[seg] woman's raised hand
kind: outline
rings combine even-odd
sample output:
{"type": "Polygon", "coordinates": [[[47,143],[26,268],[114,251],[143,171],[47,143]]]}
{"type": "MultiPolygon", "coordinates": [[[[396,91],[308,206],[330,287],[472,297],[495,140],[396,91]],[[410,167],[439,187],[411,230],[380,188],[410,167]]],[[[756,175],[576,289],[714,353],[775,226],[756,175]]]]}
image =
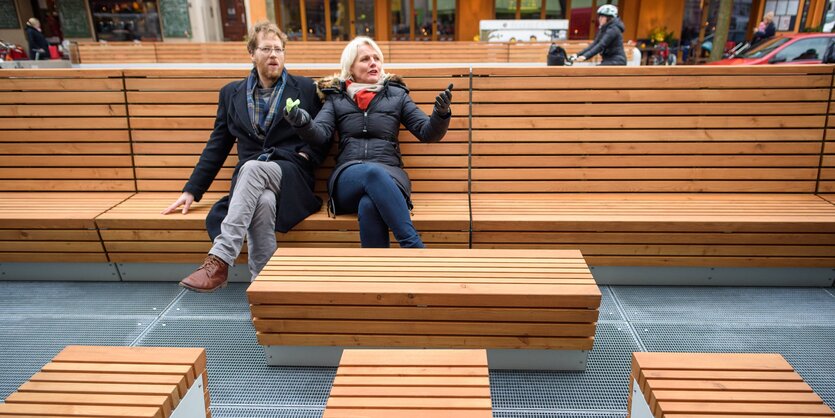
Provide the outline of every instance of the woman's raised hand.
{"type": "Polygon", "coordinates": [[[452,96],[453,85],[454,84],[450,83],[446,90],[445,90],[438,95],[435,102],[435,110],[439,115],[446,116],[450,111],[451,100],[452,96]]]}

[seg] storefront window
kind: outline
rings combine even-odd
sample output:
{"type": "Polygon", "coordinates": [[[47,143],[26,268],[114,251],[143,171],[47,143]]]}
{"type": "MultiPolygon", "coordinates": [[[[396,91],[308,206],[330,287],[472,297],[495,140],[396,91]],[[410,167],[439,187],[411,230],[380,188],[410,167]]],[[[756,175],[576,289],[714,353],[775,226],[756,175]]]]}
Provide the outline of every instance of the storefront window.
{"type": "Polygon", "coordinates": [[[542,0],[521,0],[520,5],[520,19],[541,19],[542,0]]]}
{"type": "Polygon", "coordinates": [[[566,0],[546,0],[546,19],[565,19],[565,6],[566,0]]]}
{"type": "Polygon", "coordinates": [[[833,32],[833,29],[835,29],[835,1],[831,0],[826,1],[826,6],[824,10],[824,15],[822,21],[822,32],[833,32]]]}
{"type": "Polygon", "coordinates": [[[392,0],[392,18],[391,22],[392,32],[392,40],[410,40],[411,17],[410,2],[409,0],[392,0]]]}
{"type": "Polygon", "coordinates": [[[495,19],[500,20],[512,20],[516,18],[516,0],[495,0],[495,19]]]}
{"type": "Polygon", "coordinates": [[[798,10],[799,10],[799,2],[796,0],[767,0],[764,9],[764,14],[770,12],[774,12],[774,22],[777,31],[793,31],[796,23],[798,10]]]}
{"type": "Polygon", "coordinates": [[[160,19],[156,1],[141,2],[137,1],[103,0],[92,0],[91,5],[92,15],[97,39],[107,41],[157,41],[161,40],[160,19]]]}
{"type": "Polygon", "coordinates": [[[414,7],[416,18],[415,40],[422,41],[428,41],[432,39],[432,17],[433,13],[432,8],[432,0],[414,0],[414,7]]]}
{"type": "Polygon", "coordinates": [[[305,6],[307,29],[307,41],[320,41],[325,40],[326,36],[325,25],[325,15],[324,0],[305,0],[305,6]]]}
{"type": "Polygon", "coordinates": [[[437,29],[438,33],[438,40],[443,41],[453,41],[455,38],[455,15],[456,5],[455,0],[437,0],[438,12],[437,11],[438,25],[437,29]]]}
{"type": "Polygon", "coordinates": [[[356,15],[355,19],[356,35],[375,37],[374,22],[375,15],[374,12],[374,0],[355,0],[355,11],[356,15]]]}
{"type": "Polygon", "coordinates": [[[346,41],[351,38],[350,27],[349,7],[348,0],[330,0],[331,28],[331,41],[346,41]]]}
{"type": "Polygon", "coordinates": [[[287,35],[289,40],[294,41],[302,41],[302,28],[300,14],[300,1],[287,1],[283,0],[278,2],[281,26],[282,31],[287,35]]]}

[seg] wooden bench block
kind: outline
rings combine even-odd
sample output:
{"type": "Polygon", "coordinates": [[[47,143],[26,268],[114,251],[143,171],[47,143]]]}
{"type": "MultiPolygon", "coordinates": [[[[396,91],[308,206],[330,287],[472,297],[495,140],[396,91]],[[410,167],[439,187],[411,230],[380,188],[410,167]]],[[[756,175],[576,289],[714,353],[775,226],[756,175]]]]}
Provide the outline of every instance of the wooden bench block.
{"type": "Polygon", "coordinates": [[[127,109],[123,90],[122,73],[118,70],[14,70],[0,74],[0,169],[0,191],[15,191],[134,192],[135,188],[128,131],[127,109]]]}
{"type": "Polygon", "coordinates": [[[704,67],[654,68],[479,68],[473,68],[472,97],[472,208],[474,248],[579,248],[592,266],[779,267],[827,268],[835,263],[835,212],[814,194],[826,190],[833,147],[824,147],[832,82],[832,68],[712,68],[704,67]]]}
{"type": "Polygon", "coordinates": [[[490,396],[487,352],[483,350],[344,350],[323,417],[330,418],[358,416],[367,417],[423,417],[430,416],[487,418],[493,416],[490,396]]]}
{"type": "Polygon", "coordinates": [[[826,267],[835,264],[835,206],[814,195],[740,194],[531,194],[516,194],[506,195],[487,194],[472,196],[473,248],[579,248],[591,265],[702,266],[826,267]]]}
{"type": "MultiPolygon", "coordinates": [[[[280,350],[281,346],[304,347],[308,356],[299,361],[325,362],[334,360],[309,354],[318,347],[351,347],[488,348],[492,367],[500,367],[504,362],[497,357],[502,350],[512,350],[520,356],[551,354],[553,349],[584,353],[592,348],[601,294],[579,252],[540,250],[371,249],[330,249],[280,248],[247,291],[259,343],[280,350]]],[[[554,368],[551,364],[531,364],[527,367],[554,368]]]]}
{"type": "Polygon", "coordinates": [[[679,418],[695,416],[706,418],[779,417],[783,416],[802,417],[810,416],[833,417],[835,413],[812,390],[780,354],[675,353],[653,353],[635,352],[632,357],[632,373],[630,377],[629,418],[679,418]]]}
{"type": "Polygon", "coordinates": [[[3,192],[0,195],[0,261],[7,262],[108,262],[107,258],[96,229],[94,218],[112,208],[129,197],[131,193],[85,193],[75,192],[25,193],[3,192]]]}
{"type": "Polygon", "coordinates": [[[134,347],[67,346],[27,382],[22,385],[0,405],[0,417],[12,416],[91,417],[143,417],[166,418],[176,412],[178,417],[205,417],[209,406],[205,350],[200,348],[134,347]]]}
{"type": "MultiPolygon", "coordinates": [[[[213,203],[222,196],[218,193],[207,193],[200,202],[194,204],[186,216],[178,212],[161,216],[160,211],[175,201],[180,193],[163,193],[143,192],[135,195],[95,219],[110,261],[119,262],[159,262],[200,263],[212,245],[205,228],[205,219],[213,203]]],[[[415,193],[414,198],[413,222],[427,244],[440,247],[467,247],[469,239],[469,212],[467,196],[463,194],[429,194],[415,193]]],[[[280,247],[358,247],[360,242],[356,215],[342,215],[331,219],[323,206],[320,212],[312,215],[286,234],[276,233],[280,247]]],[[[393,246],[398,242],[392,238],[393,246]]],[[[246,254],[246,247],[241,253],[246,254]]]]}

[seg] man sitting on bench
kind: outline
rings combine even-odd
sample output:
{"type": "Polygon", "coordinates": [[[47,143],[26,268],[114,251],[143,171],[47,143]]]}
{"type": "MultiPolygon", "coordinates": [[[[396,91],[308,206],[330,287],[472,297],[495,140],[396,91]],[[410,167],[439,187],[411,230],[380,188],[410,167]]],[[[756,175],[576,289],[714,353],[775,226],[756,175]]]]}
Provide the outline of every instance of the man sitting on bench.
{"type": "Polygon", "coordinates": [[[247,46],[254,66],[248,78],[227,84],[220,91],[217,115],[213,131],[180,197],[161,214],[171,213],[181,206],[184,215],[193,202],[198,201],[210,186],[237,141],[238,163],[233,174],[230,195],[216,202],[206,219],[207,230],[213,241],[213,246],[203,264],[194,272],[179,283],[182,287],[199,292],[211,292],[226,285],[229,267],[240,254],[245,235],[248,243],[249,269],[254,279],[276,250],[275,231],[286,232],[305,218],[321,208],[321,199],[314,194],[314,169],[325,157],[328,148],[312,146],[301,139],[282,116],[281,102],[299,99],[307,112],[315,116],[321,106],[314,82],[308,78],[289,75],[284,66],[287,36],[275,25],[269,22],[260,22],[251,29],[247,46]]]}

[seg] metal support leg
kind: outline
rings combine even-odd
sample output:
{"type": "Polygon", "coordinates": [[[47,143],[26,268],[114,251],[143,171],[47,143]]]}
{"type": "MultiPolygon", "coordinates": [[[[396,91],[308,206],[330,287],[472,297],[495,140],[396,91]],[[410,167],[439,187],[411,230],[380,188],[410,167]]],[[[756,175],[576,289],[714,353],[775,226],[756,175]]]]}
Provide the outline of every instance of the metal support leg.
{"type": "Polygon", "coordinates": [[[204,382],[202,373],[200,374],[186,394],[180,401],[178,405],[171,414],[170,418],[206,418],[206,407],[204,394],[205,390],[203,382],[204,382]]]}

